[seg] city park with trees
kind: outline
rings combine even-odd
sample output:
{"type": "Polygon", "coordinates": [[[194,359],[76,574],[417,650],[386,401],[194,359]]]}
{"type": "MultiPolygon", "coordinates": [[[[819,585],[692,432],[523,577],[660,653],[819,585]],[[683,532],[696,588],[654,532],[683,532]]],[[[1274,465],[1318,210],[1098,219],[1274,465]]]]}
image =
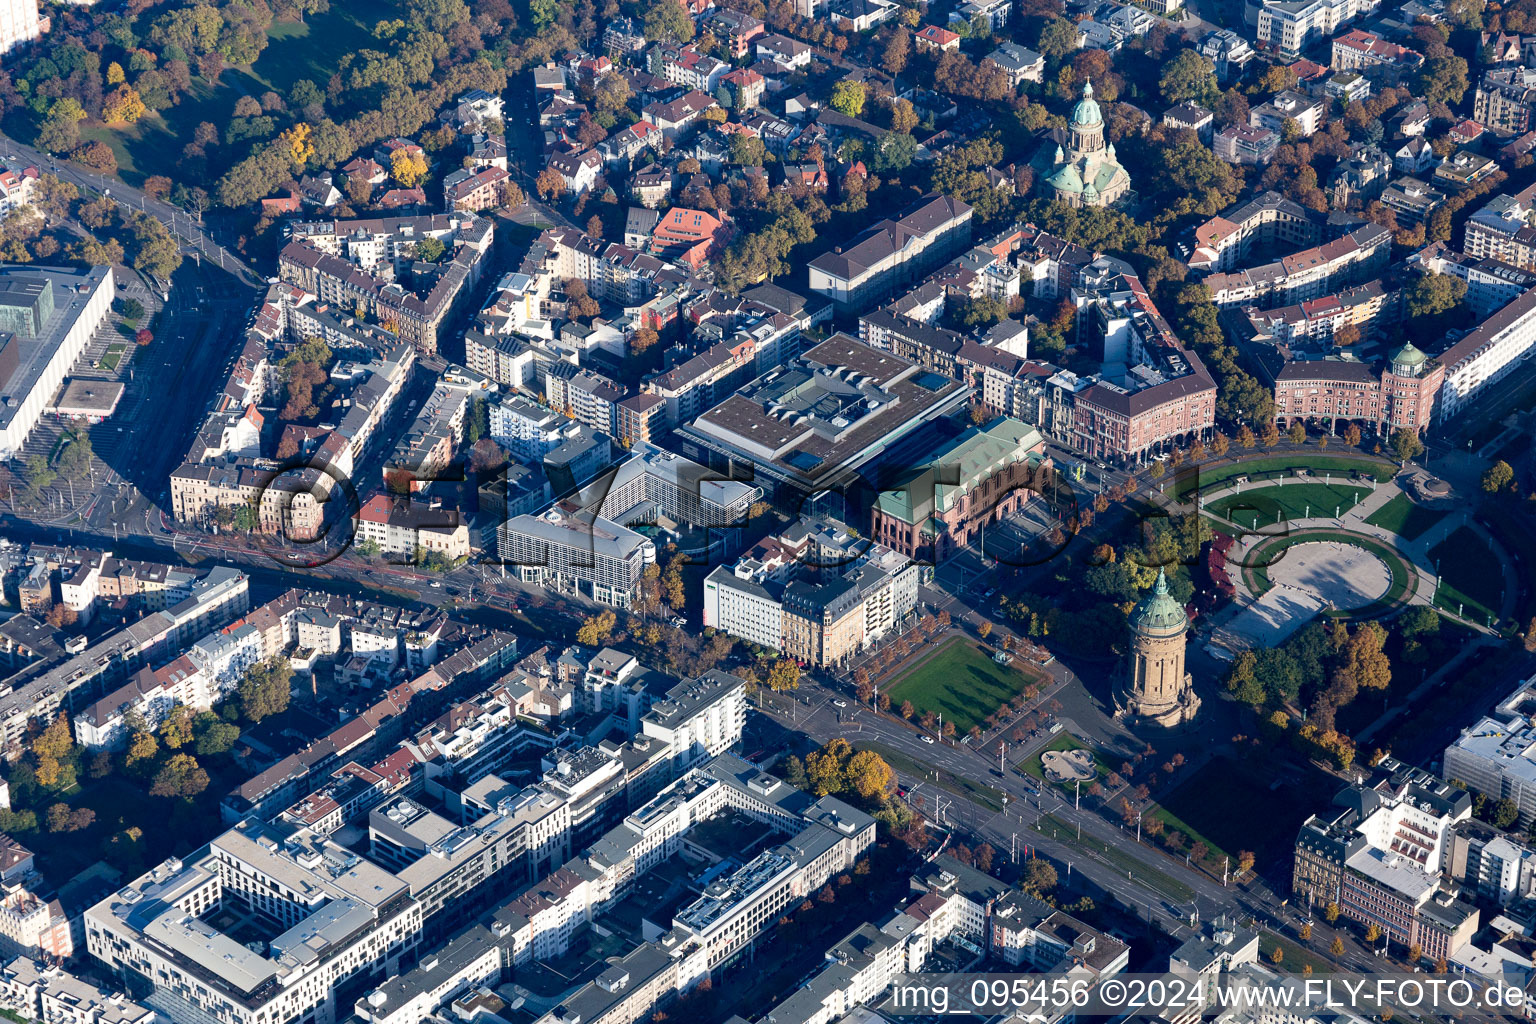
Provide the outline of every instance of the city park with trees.
{"type": "Polygon", "coordinates": [[[243,730],[256,728],[269,718],[280,722],[289,706],[293,672],[286,659],[276,658],[249,667],[232,693],[214,709],[196,710],[178,704],[154,727],[134,710],[126,715],[120,744],[92,752],[75,742],[67,715],[58,715],[28,738],[25,753],[7,768],[10,808],[0,811],[0,829],[39,854],[39,864],[51,882],[60,885],[99,859],[129,877],[183,848],[181,836],[204,834],[207,820],[218,818],[218,803],[231,787],[250,775],[250,766],[236,751],[243,730]]]}

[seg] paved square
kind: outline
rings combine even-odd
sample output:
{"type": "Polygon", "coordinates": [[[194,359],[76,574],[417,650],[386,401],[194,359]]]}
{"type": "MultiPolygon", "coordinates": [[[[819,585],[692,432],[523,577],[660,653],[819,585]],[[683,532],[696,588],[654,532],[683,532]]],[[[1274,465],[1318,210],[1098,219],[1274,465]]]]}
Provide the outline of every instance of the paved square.
{"type": "Polygon", "coordinates": [[[1273,585],[1264,595],[1233,617],[1224,627],[1214,631],[1205,649],[1216,659],[1230,660],[1243,650],[1275,647],[1311,620],[1325,607],[1346,611],[1364,607],[1384,596],[1392,585],[1391,571],[1383,560],[1359,547],[1333,541],[1315,541],[1291,545],[1266,572],[1273,585]]]}
{"type": "Polygon", "coordinates": [[[1365,607],[1385,595],[1391,586],[1391,571],[1381,558],[1357,546],[1333,541],[1314,541],[1289,546],[1267,571],[1270,579],[1277,587],[1289,586],[1311,594],[1336,609],[1347,611],[1365,607]]]}

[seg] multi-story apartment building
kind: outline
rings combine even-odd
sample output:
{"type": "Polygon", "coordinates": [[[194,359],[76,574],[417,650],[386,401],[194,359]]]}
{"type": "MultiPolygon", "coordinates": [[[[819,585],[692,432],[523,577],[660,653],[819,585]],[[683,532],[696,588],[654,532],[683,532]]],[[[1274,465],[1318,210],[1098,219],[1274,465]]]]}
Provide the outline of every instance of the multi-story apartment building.
{"type": "Polygon", "coordinates": [[[1463,886],[1482,903],[1503,907],[1531,898],[1536,892],[1536,854],[1527,838],[1505,833],[1478,819],[1469,819],[1452,826],[1444,873],[1450,880],[1463,886]]]}
{"type": "Polygon", "coordinates": [[[1374,278],[1385,266],[1390,252],[1391,232],[1377,224],[1366,224],[1341,237],[1312,248],[1297,252],[1260,267],[1211,275],[1204,280],[1217,306],[1225,307],[1298,302],[1324,295],[1342,285],[1374,278]]]}
{"type": "Polygon", "coordinates": [[[154,1024],[157,1018],[155,1011],[126,997],[121,991],[104,990],[66,971],[55,963],[47,965],[29,957],[20,957],[7,963],[0,973],[0,1006],[26,1019],[53,1024],[154,1024]]]}
{"type": "Polygon", "coordinates": [[[414,562],[418,554],[435,555],[451,561],[467,557],[470,553],[469,530],[456,510],[444,510],[439,503],[417,501],[406,496],[378,493],[364,502],[355,516],[354,542],[371,544],[381,553],[414,562]]]}
{"type": "Polygon", "coordinates": [[[757,374],[756,343],[749,337],[719,342],[701,353],[646,381],[644,387],[646,393],[654,395],[665,403],[665,422],[669,427],[688,422],[727,397],[757,374]]]}
{"type": "Polygon", "coordinates": [[[569,374],[552,372],[545,375],[545,397],[552,408],[593,429],[611,435],[615,433],[616,405],[624,396],[623,390],[611,379],[587,369],[581,369],[569,374]]]}
{"type": "Polygon", "coordinates": [[[321,300],[347,310],[357,310],[391,327],[396,335],[426,355],[437,352],[438,331],[472,293],[486,265],[495,232],[491,221],[468,213],[442,216],[444,235],[452,234],[451,252],[427,279],[426,286],[412,292],[394,281],[394,270],[420,239],[438,228],[438,218],[426,218],[428,227],[419,232],[409,217],[403,221],[337,221],[298,226],[279,256],[278,269],[281,280],[316,294],[321,300]]]}
{"type": "Polygon", "coordinates": [[[1518,267],[1536,268],[1536,211],[1536,184],[1514,195],[1500,194],[1485,204],[1468,219],[1465,225],[1463,247],[1467,255],[1477,259],[1493,258],[1518,267]]]}
{"type": "Polygon", "coordinates": [[[1331,35],[1353,20],[1373,12],[1379,7],[1380,0],[1247,0],[1244,13],[1245,21],[1256,26],[1256,38],[1259,43],[1278,51],[1283,60],[1295,61],[1303,50],[1331,35]]]}
{"type": "Polygon", "coordinates": [[[1524,67],[1490,69],[1483,74],[1476,89],[1473,116],[1476,121],[1491,130],[1507,135],[1520,135],[1532,128],[1532,111],[1536,104],[1536,70],[1524,67]]]}
{"type": "Polygon", "coordinates": [[[850,243],[814,258],[809,265],[809,288],[842,307],[862,307],[878,302],[903,285],[915,282],[970,242],[972,210],[964,202],[936,195],[905,211],[898,219],[879,221],[850,243]]]}
{"type": "Polygon", "coordinates": [[[443,179],[444,207],[451,211],[477,212],[503,205],[506,184],[510,176],[504,167],[488,166],[479,168],[465,168],[450,174],[443,179]]]}
{"type": "Polygon", "coordinates": [[[1373,281],[1307,302],[1260,310],[1251,307],[1227,318],[1241,340],[1244,333],[1256,341],[1298,350],[1313,349],[1324,352],[1332,348],[1334,336],[1347,327],[1356,327],[1362,340],[1374,337],[1379,322],[1390,322],[1401,314],[1401,292],[1387,290],[1381,281],[1373,281]],[[1239,316],[1246,319],[1246,326],[1238,323],[1239,316]]]}
{"type": "Polygon", "coordinates": [[[409,491],[415,492],[443,474],[452,463],[464,435],[464,425],[471,406],[474,389],[457,386],[441,379],[421,407],[387,459],[384,471],[384,485],[403,491],[406,483],[409,491]]]}
{"type": "Polygon", "coordinates": [[[1195,246],[1187,265],[1193,270],[1208,272],[1230,271],[1240,266],[1255,247],[1295,249],[1313,246],[1322,240],[1321,225],[1316,215],[1276,192],[1270,191],[1222,212],[1194,229],[1195,246]]]}
{"type": "Polygon", "coordinates": [[[1442,888],[1440,877],[1451,847],[1450,828],[1471,816],[1471,799],[1466,791],[1388,757],[1376,766],[1369,780],[1346,788],[1335,799],[1335,808],[1325,815],[1314,815],[1303,824],[1296,843],[1293,893],[1313,907],[1337,906],[1344,917],[1367,927],[1374,926],[1392,940],[1407,946],[1418,945],[1430,959],[1447,958],[1470,939],[1477,926],[1478,912],[1455,891],[1442,888]]]}
{"type": "Polygon", "coordinates": [[[9,689],[0,699],[0,746],[8,752],[16,750],[34,723],[48,724],[61,709],[77,709],[98,698],[110,687],[115,687],[140,667],[173,657],[198,638],[244,613],[249,608],[249,582],[245,574],[232,568],[216,567],[190,584],[188,596],[163,611],[154,612],[121,629],[109,632],[81,650],[77,649],[56,661],[34,661],[4,680],[9,689]]]}
{"type": "Polygon", "coordinates": [[[676,273],[661,260],[617,243],[608,243],[572,229],[548,229],[533,243],[519,270],[532,278],[547,274],[561,280],[575,278],[583,281],[594,298],[626,306],[639,305],[669,283],[676,273]]]}
{"type": "Polygon", "coordinates": [[[1441,422],[1448,422],[1458,416],[1490,387],[1527,363],[1536,351],[1536,286],[1520,294],[1435,358],[1444,368],[1445,377],[1436,414],[1441,422]]]}
{"type": "Polygon", "coordinates": [[[0,56],[29,44],[41,37],[42,27],[37,0],[5,0],[0,5],[0,56]]]}
{"type": "Polygon", "coordinates": [[[703,54],[692,46],[673,46],[659,43],[648,54],[649,72],[688,89],[712,94],[725,74],[731,70],[730,65],[703,54]]]}
{"type": "Polygon", "coordinates": [[[1213,150],[1218,158],[1234,165],[1266,165],[1272,159],[1280,144],[1281,138],[1279,133],[1266,128],[1234,124],[1217,131],[1213,137],[1213,150]]]}
{"type": "Polygon", "coordinates": [[[1294,124],[1302,137],[1313,135],[1321,126],[1328,107],[1323,100],[1292,90],[1286,90],[1275,94],[1269,101],[1252,108],[1249,115],[1250,127],[1267,129],[1283,136],[1287,125],[1294,124]]]}
{"type": "Polygon", "coordinates": [[[283,834],[257,822],[246,822],[215,839],[190,863],[172,858],[130,883],[85,913],[89,952],[123,979],[138,998],[170,1019],[189,1024],[234,1024],[309,1019],[319,1024],[332,1024],[351,1010],[350,1001],[341,1004],[337,995],[397,973],[402,960],[413,955],[420,938],[424,914],[403,881],[353,852],[316,837],[283,834]],[[256,950],[209,923],[209,912],[226,906],[264,915],[282,930],[256,950]]]}
{"type": "Polygon", "coordinates": [[[30,204],[40,174],[35,167],[27,167],[20,170],[0,167],[0,216],[4,216],[15,210],[30,204]]]}
{"type": "Polygon", "coordinates": [[[176,706],[208,709],[235,690],[245,672],[263,658],[262,633],[249,624],[238,624],[203,637],[184,654],[158,669],[142,668],[123,685],[78,711],[72,718],[76,741],[89,750],[117,749],[129,739],[129,722],[136,717],[151,732],[155,732],[176,706]]]}
{"type": "Polygon", "coordinates": [[[1351,71],[1370,72],[1381,75],[1390,81],[1395,81],[1403,75],[1417,70],[1423,63],[1423,55],[1384,38],[1379,34],[1361,29],[1355,29],[1333,39],[1330,66],[1335,72],[1351,71]]]}
{"type": "MultiPolygon", "coordinates": [[[[16,956],[41,958],[56,962],[69,959],[75,953],[68,916],[57,899],[50,899],[33,891],[47,892],[41,876],[33,874],[18,880],[8,880],[0,897],[0,949],[7,958],[16,956]]],[[[31,854],[6,836],[6,846],[0,846],[6,856],[11,857],[18,851],[25,852],[30,863],[31,854]]]]}

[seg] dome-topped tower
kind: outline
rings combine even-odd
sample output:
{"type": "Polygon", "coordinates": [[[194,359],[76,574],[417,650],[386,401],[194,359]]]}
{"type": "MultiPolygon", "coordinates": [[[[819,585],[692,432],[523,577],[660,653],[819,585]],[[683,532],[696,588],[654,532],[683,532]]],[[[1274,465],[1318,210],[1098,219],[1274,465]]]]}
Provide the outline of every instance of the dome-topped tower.
{"type": "Polygon", "coordinates": [[[1072,125],[1095,125],[1102,124],[1102,116],[1097,102],[1093,98],[1093,90],[1091,81],[1085,81],[1081,94],[1083,98],[1075,105],[1071,118],[1072,125]]]}
{"type": "Polygon", "coordinates": [[[1058,132],[1055,147],[1047,142],[1035,158],[1037,179],[1046,195],[1073,206],[1107,206],[1119,201],[1130,189],[1130,175],[1117,163],[1113,146],[1106,143],[1103,117],[1091,83],[1084,81],[1081,98],[1072,109],[1064,141],[1058,132]]]}
{"type": "Polygon", "coordinates": [[[1185,671],[1185,652],[1189,619],[1183,607],[1170,594],[1165,573],[1160,569],[1153,591],[1136,604],[1129,617],[1130,648],[1127,669],[1117,701],[1120,714],[1170,727],[1191,720],[1198,711],[1200,700],[1193,690],[1191,678],[1185,671]]]}
{"type": "Polygon", "coordinates": [[[1409,341],[1389,357],[1393,373],[1398,376],[1407,377],[1417,377],[1425,370],[1429,357],[1409,341]]]}

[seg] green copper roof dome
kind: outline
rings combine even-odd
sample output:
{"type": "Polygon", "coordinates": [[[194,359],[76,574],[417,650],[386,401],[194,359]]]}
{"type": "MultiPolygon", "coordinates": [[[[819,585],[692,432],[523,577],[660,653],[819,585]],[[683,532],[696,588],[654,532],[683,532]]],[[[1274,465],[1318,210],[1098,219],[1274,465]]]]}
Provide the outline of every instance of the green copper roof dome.
{"type": "Polygon", "coordinates": [[[1152,593],[1138,602],[1128,618],[1132,631],[1145,636],[1177,636],[1188,628],[1188,618],[1182,606],[1170,595],[1164,571],[1160,569],[1152,593]]]}
{"type": "Polygon", "coordinates": [[[1064,192],[1077,193],[1082,191],[1083,187],[1082,180],[1073,164],[1065,164],[1061,169],[1049,176],[1047,180],[1054,187],[1064,192]]]}
{"type": "Polygon", "coordinates": [[[1410,342],[1395,352],[1390,357],[1392,364],[1416,367],[1422,365],[1428,360],[1428,356],[1410,342]]]}
{"type": "Polygon", "coordinates": [[[1076,125],[1088,126],[1101,124],[1102,118],[1098,104],[1093,99],[1093,90],[1091,82],[1085,82],[1082,93],[1083,99],[1074,107],[1071,118],[1071,122],[1076,125]]]}

